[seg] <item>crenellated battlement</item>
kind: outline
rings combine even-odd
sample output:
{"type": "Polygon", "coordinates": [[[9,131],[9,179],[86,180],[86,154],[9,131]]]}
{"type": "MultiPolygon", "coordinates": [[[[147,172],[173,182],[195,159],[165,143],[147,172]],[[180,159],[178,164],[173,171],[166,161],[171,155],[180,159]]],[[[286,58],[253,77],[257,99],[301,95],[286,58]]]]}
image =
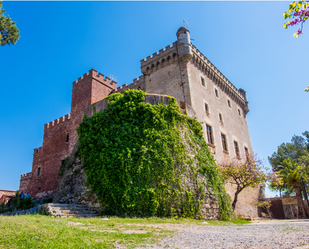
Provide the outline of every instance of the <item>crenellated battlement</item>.
{"type": "Polygon", "coordinates": [[[40,148],[35,148],[34,150],[34,154],[39,154],[43,152],[43,151],[42,147],[38,147],[40,148]]]}
{"type": "Polygon", "coordinates": [[[116,84],[118,84],[114,81],[110,81],[112,80],[108,77],[104,77],[104,75],[100,73],[98,73],[95,69],[91,69],[90,71],[86,73],[77,80],[73,82],[73,88],[77,85],[84,81],[84,80],[89,79],[89,78],[94,79],[108,86],[116,84]]]}
{"type": "Polygon", "coordinates": [[[154,54],[147,57],[147,58],[140,61],[141,63],[141,70],[143,74],[148,74],[168,64],[169,64],[177,59],[177,52],[176,48],[177,42],[175,42],[171,45],[169,45],[164,48],[166,49],[162,49],[158,52],[152,53],[154,54]]]}
{"type": "Polygon", "coordinates": [[[71,115],[69,114],[68,114],[64,116],[59,118],[44,125],[44,129],[48,129],[52,127],[62,123],[70,120],[71,119],[71,115]]]}
{"type": "Polygon", "coordinates": [[[30,173],[22,174],[21,176],[21,180],[23,180],[28,179],[32,177],[32,172],[28,172],[30,173]]]}
{"type": "Polygon", "coordinates": [[[130,85],[125,84],[121,86],[120,86],[111,93],[115,93],[117,92],[122,93],[127,90],[132,89],[138,89],[145,90],[144,88],[145,78],[144,80],[144,75],[140,76],[139,78],[135,78],[133,81],[133,83],[128,84],[130,85]]]}
{"type": "Polygon", "coordinates": [[[217,84],[219,85],[219,87],[232,97],[237,103],[244,107],[246,106],[246,102],[247,102],[242,93],[218,70],[194,45],[191,45],[192,47],[193,54],[192,63],[208,76],[211,79],[217,84]]]}

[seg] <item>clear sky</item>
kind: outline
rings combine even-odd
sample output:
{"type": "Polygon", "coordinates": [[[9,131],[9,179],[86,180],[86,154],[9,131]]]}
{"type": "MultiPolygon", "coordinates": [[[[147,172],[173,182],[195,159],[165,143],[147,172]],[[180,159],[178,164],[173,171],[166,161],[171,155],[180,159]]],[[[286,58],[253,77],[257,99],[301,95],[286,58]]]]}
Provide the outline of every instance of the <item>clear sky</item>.
{"type": "Polygon", "coordinates": [[[308,115],[309,93],[304,93],[304,88],[308,86],[309,59],[309,26],[304,28],[304,35],[297,39],[292,36],[297,29],[283,30],[283,12],[288,9],[289,2],[4,2],[3,7],[16,23],[21,32],[21,39],[14,45],[0,47],[0,81],[1,87],[0,110],[0,189],[16,190],[19,186],[20,175],[31,171],[33,149],[42,146],[44,124],[56,119],[70,112],[72,82],[93,68],[107,76],[111,74],[119,78],[119,85],[132,83],[134,78],[140,76],[140,60],[172,43],[176,40],[176,30],[183,25],[182,19],[188,20],[193,43],[236,87],[246,89],[250,110],[247,116],[253,149],[268,166],[268,158],[282,142],[289,142],[292,136],[308,130],[309,119],[308,115]]]}

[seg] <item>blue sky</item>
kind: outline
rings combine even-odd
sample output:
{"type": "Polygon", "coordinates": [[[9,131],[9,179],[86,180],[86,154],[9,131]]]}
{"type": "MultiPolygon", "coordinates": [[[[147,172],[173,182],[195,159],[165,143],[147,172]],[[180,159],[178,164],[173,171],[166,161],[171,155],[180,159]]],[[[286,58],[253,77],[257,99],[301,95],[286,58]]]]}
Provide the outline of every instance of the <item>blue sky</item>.
{"type": "Polygon", "coordinates": [[[118,77],[120,85],[131,82],[140,75],[140,60],[170,44],[176,40],[176,32],[185,18],[189,23],[189,28],[194,45],[238,88],[244,88],[247,92],[250,110],[247,116],[253,148],[260,158],[268,165],[267,157],[271,155],[282,142],[289,142],[292,136],[309,129],[309,119],[308,115],[309,93],[304,93],[304,88],[308,86],[309,28],[305,26],[304,35],[297,39],[292,36],[297,29],[283,30],[283,12],[287,10],[289,2],[4,2],[3,7],[16,23],[21,32],[21,39],[14,45],[0,47],[0,74],[1,93],[0,104],[1,108],[0,123],[1,136],[0,145],[0,189],[18,189],[20,175],[31,171],[33,149],[41,146],[42,142],[44,124],[62,116],[70,112],[71,88],[74,81],[92,68],[107,76],[111,74],[118,77]]]}

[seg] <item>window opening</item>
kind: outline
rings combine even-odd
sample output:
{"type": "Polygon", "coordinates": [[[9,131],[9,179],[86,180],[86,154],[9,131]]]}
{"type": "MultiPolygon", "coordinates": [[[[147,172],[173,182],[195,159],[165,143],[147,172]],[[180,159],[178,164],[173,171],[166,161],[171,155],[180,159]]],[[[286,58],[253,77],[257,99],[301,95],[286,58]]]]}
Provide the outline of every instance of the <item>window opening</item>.
{"type": "Polygon", "coordinates": [[[227,99],[228,107],[231,108],[231,104],[229,99],[228,101],[227,99]]]}
{"type": "Polygon", "coordinates": [[[37,170],[37,176],[40,176],[41,174],[41,167],[38,167],[37,170]]]}
{"type": "Polygon", "coordinates": [[[244,147],[246,158],[248,159],[249,154],[248,149],[247,147],[244,147]]]}
{"type": "Polygon", "coordinates": [[[206,124],[207,136],[207,140],[209,144],[213,144],[213,140],[212,127],[206,124]]]}
{"type": "Polygon", "coordinates": [[[218,90],[216,88],[215,90],[215,95],[218,99],[219,97],[218,90]]]}
{"type": "Polygon", "coordinates": [[[236,156],[239,157],[240,156],[239,153],[239,149],[238,142],[236,141],[234,141],[234,145],[236,156]]]}
{"type": "Polygon", "coordinates": [[[205,103],[205,109],[206,113],[209,113],[209,107],[207,103],[205,103]]]}
{"type": "Polygon", "coordinates": [[[241,112],[239,108],[238,111],[238,115],[241,116],[241,112]]]}
{"type": "Polygon", "coordinates": [[[205,84],[205,80],[202,76],[201,79],[201,83],[203,87],[207,86],[205,84]]]}
{"type": "Polygon", "coordinates": [[[223,122],[223,120],[222,115],[223,114],[219,113],[219,119],[222,124],[223,122]]]}
{"type": "Polygon", "coordinates": [[[67,135],[66,140],[66,142],[69,142],[69,135],[67,135]]]}
{"type": "Polygon", "coordinates": [[[227,148],[226,135],[225,135],[221,133],[221,138],[222,142],[223,150],[227,152],[229,150],[227,148]]]}

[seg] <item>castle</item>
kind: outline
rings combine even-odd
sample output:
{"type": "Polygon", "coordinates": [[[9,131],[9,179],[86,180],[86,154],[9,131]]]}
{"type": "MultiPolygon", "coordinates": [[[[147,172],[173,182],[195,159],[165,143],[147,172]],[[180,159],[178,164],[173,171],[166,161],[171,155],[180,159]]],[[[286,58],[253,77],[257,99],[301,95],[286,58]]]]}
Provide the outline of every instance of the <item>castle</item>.
{"type": "MultiPolygon", "coordinates": [[[[118,92],[122,93],[128,89],[139,89],[151,94],[163,94],[173,96],[181,107],[194,115],[203,125],[205,139],[215,159],[219,162],[226,158],[245,158],[246,153],[252,153],[252,149],[246,115],[249,111],[248,103],[245,90],[236,88],[190,41],[190,31],[185,27],[180,27],[177,32],[177,41],[172,44],[141,61],[141,76],[133,80],[131,84],[118,87],[116,83],[103,75],[92,69],[77,80],[73,82],[71,113],[44,125],[44,133],[42,147],[34,149],[32,169],[30,173],[21,175],[19,191],[29,192],[32,197],[37,198],[52,194],[56,191],[59,178],[58,173],[63,160],[70,155],[78,139],[76,130],[84,115],[84,110],[91,105],[101,100],[110,94],[118,92]]],[[[247,208],[252,206],[258,194],[258,189],[248,189],[239,195],[236,210],[240,214],[248,213],[247,208]]],[[[233,187],[227,185],[227,190],[231,196],[234,191],[233,187]]]]}

